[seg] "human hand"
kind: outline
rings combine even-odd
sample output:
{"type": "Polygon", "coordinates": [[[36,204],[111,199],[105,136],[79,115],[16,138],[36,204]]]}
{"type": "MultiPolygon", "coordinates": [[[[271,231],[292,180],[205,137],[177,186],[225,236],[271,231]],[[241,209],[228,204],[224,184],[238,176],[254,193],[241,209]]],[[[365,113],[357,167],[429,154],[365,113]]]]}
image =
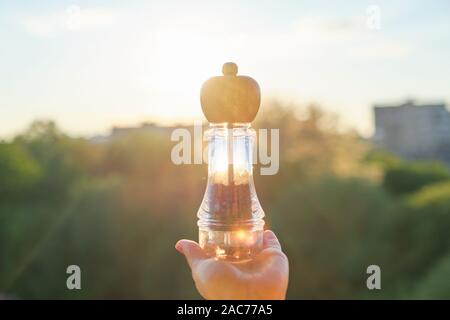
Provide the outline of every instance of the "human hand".
{"type": "Polygon", "coordinates": [[[208,257],[196,242],[189,240],[181,240],[176,243],[176,249],[185,256],[188,263],[191,269],[193,278],[198,291],[206,299],[248,299],[252,300],[261,299],[285,299],[286,289],[287,291],[289,269],[287,256],[282,252],[280,244],[276,236],[272,231],[266,230],[263,236],[263,250],[249,262],[235,263],[208,257]]]}

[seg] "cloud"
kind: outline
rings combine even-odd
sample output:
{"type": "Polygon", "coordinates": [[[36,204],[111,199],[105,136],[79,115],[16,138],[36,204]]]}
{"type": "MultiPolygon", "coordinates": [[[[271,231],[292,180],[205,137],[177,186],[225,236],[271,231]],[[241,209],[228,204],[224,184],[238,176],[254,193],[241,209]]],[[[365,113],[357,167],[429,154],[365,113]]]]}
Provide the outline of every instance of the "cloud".
{"type": "Polygon", "coordinates": [[[376,40],[367,43],[361,46],[357,46],[349,48],[348,52],[351,58],[362,60],[376,60],[395,59],[402,58],[408,55],[411,51],[410,46],[404,43],[398,41],[388,40],[376,40]]]}
{"type": "Polygon", "coordinates": [[[264,57],[286,61],[323,61],[323,58],[339,61],[343,59],[352,59],[368,61],[404,58],[411,52],[411,45],[405,41],[390,37],[388,33],[369,29],[364,15],[359,16],[346,17],[306,16],[298,19],[291,24],[290,28],[281,31],[248,36],[250,40],[247,44],[247,50],[253,48],[260,52],[264,52],[264,57]]]}
{"type": "Polygon", "coordinates": [[[18,15],[17,17],[19,24],[25,32],[38,37],[50,37],[59,35],[67,32],[82,31],[80,32],[97,30],[103,28],[113,25],[117,19],[116,13],[109,9],[103,8],[84,8],[72,5],[67,7],[63,10],[56,11],[38,15],[22,14],[18,15]]]}
{"type": "Polygon", "coordinates": [[[299,38],[313,42],[329,43],[330,41],[335,42],[340,42],[353,39],[361,36],[366,30],[364,16],[341,17],[313,16],[309,15],[297,20],[292,25],[292,33],[299,38]]]}
{"type": "Polygon", "coordinates": [[[311,46],[316,46],[322,49],[325,47],[346,48],[349,58],[361,60],[378,60],[402,58],[406,56],[410,53],[411,49],[410,45],[404,42],[386,37],[385,33],[371,29],[367,25],[367,17],[361,16],[334,18],[319,16],[321,17],[310,17],[297,21],[294,25],[293,33],[299,38],[311,46]]]}
{"type": "Polygon", "coordinates": [[[21,24],[25,31],[33,35],[40,37],[48,37],[53,35],[55,31],[55,29],[53,25],[47,19],[47,21],[43,19],[39,19],[35,17],[28,17],[21,20],[21,24]]]}

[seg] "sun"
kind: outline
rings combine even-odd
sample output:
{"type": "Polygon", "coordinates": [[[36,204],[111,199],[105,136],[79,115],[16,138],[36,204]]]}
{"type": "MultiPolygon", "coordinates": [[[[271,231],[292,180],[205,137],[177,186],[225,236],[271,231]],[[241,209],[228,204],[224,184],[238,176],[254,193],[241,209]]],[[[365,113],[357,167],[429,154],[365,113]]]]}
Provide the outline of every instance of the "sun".
{"type": "Polygon", "coordinates": [[[219,72],[223,57],[220,51],[220,45],[211,36],[204,33],[178,29],[164,29],[157,32],[155,38],[155,51],[154,56],[157,63],[156,69],[152,70],[160,88],[164,90],[173,90],[175,87],[177,92],[198,92],[203,82],[209,77],[219,72]]]}
{"type": "Polygon", "coordinates": [[[228,43],[219,39],[205,30],[173,28],[161,28],[152,33],[145,48],[147,55],[145,61],[137,72],[139,76],[139,87],[147,93],[148,101],[147,112],[161,121],[167,119],[203,119],[199,103],[199,98],[201,86],[209,77],[221,74],[221,68],[223,63],[232,59],[228,43]]]}
{"type": "Polygon", "coordinates": [[[146,101],[143,105],[144,112],[157,122],[176,124],[178,120],[187,123],[196,120],[204,119],[200,106],[200,90],[203,84],[209,77],[222,75],[222,63],[229,61],[239,61],[240,43],[235,37],[225,38],[210,30],[188,27],[162,27],[150,32],[139,48],[145,51],[138,56],[143,57],[142,62],[137,64],[136,76],[138,92],[143,92],[146,101]]]}

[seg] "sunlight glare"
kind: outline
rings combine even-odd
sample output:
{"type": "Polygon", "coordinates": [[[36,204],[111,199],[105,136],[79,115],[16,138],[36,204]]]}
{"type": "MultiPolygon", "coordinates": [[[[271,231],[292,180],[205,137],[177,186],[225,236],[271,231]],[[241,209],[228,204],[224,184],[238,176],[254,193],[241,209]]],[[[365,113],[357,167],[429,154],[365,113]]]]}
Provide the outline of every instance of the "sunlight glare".
{"type": "Polygon", "coordinates": [[[166,29],[156,32],[156,40],[155,61],[158,62],[153,71],[153,78],[157,81],[156,86],[163,91],[172,91],[187,93],[198,92],[203,82],[212,75],[216,74],[220,71],[217,66],[221,64],[216,61],[222,61],[217,45],[215,42],[204,34],[176,29],[166,29]]]}

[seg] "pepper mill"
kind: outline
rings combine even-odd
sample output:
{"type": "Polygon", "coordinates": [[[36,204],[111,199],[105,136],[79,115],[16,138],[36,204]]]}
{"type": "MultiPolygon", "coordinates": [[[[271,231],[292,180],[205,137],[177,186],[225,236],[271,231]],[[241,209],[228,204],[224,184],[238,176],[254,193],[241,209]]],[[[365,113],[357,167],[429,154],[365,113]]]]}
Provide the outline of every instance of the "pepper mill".
{"type": "Polygon", "coordinates": [[[256,81],[250,77],[237,75],[239,69],[235,63],[229,62],[224,64],[222,69],[223,75],[210,78],[202,86],[200,99],[203,112],[209,123],[209,128],[205,133],[205,138],[208,142],[208,180],[204,197],[198,212],[199,244],[209,256],[234,262],[248,261],[262,249],[262,241],[264,222],[264,212],[258,200],[253,181],[253,145],[255,141],[256,134],[250,123],[254,120],[260,105],[260,89],[256,81]]]}

